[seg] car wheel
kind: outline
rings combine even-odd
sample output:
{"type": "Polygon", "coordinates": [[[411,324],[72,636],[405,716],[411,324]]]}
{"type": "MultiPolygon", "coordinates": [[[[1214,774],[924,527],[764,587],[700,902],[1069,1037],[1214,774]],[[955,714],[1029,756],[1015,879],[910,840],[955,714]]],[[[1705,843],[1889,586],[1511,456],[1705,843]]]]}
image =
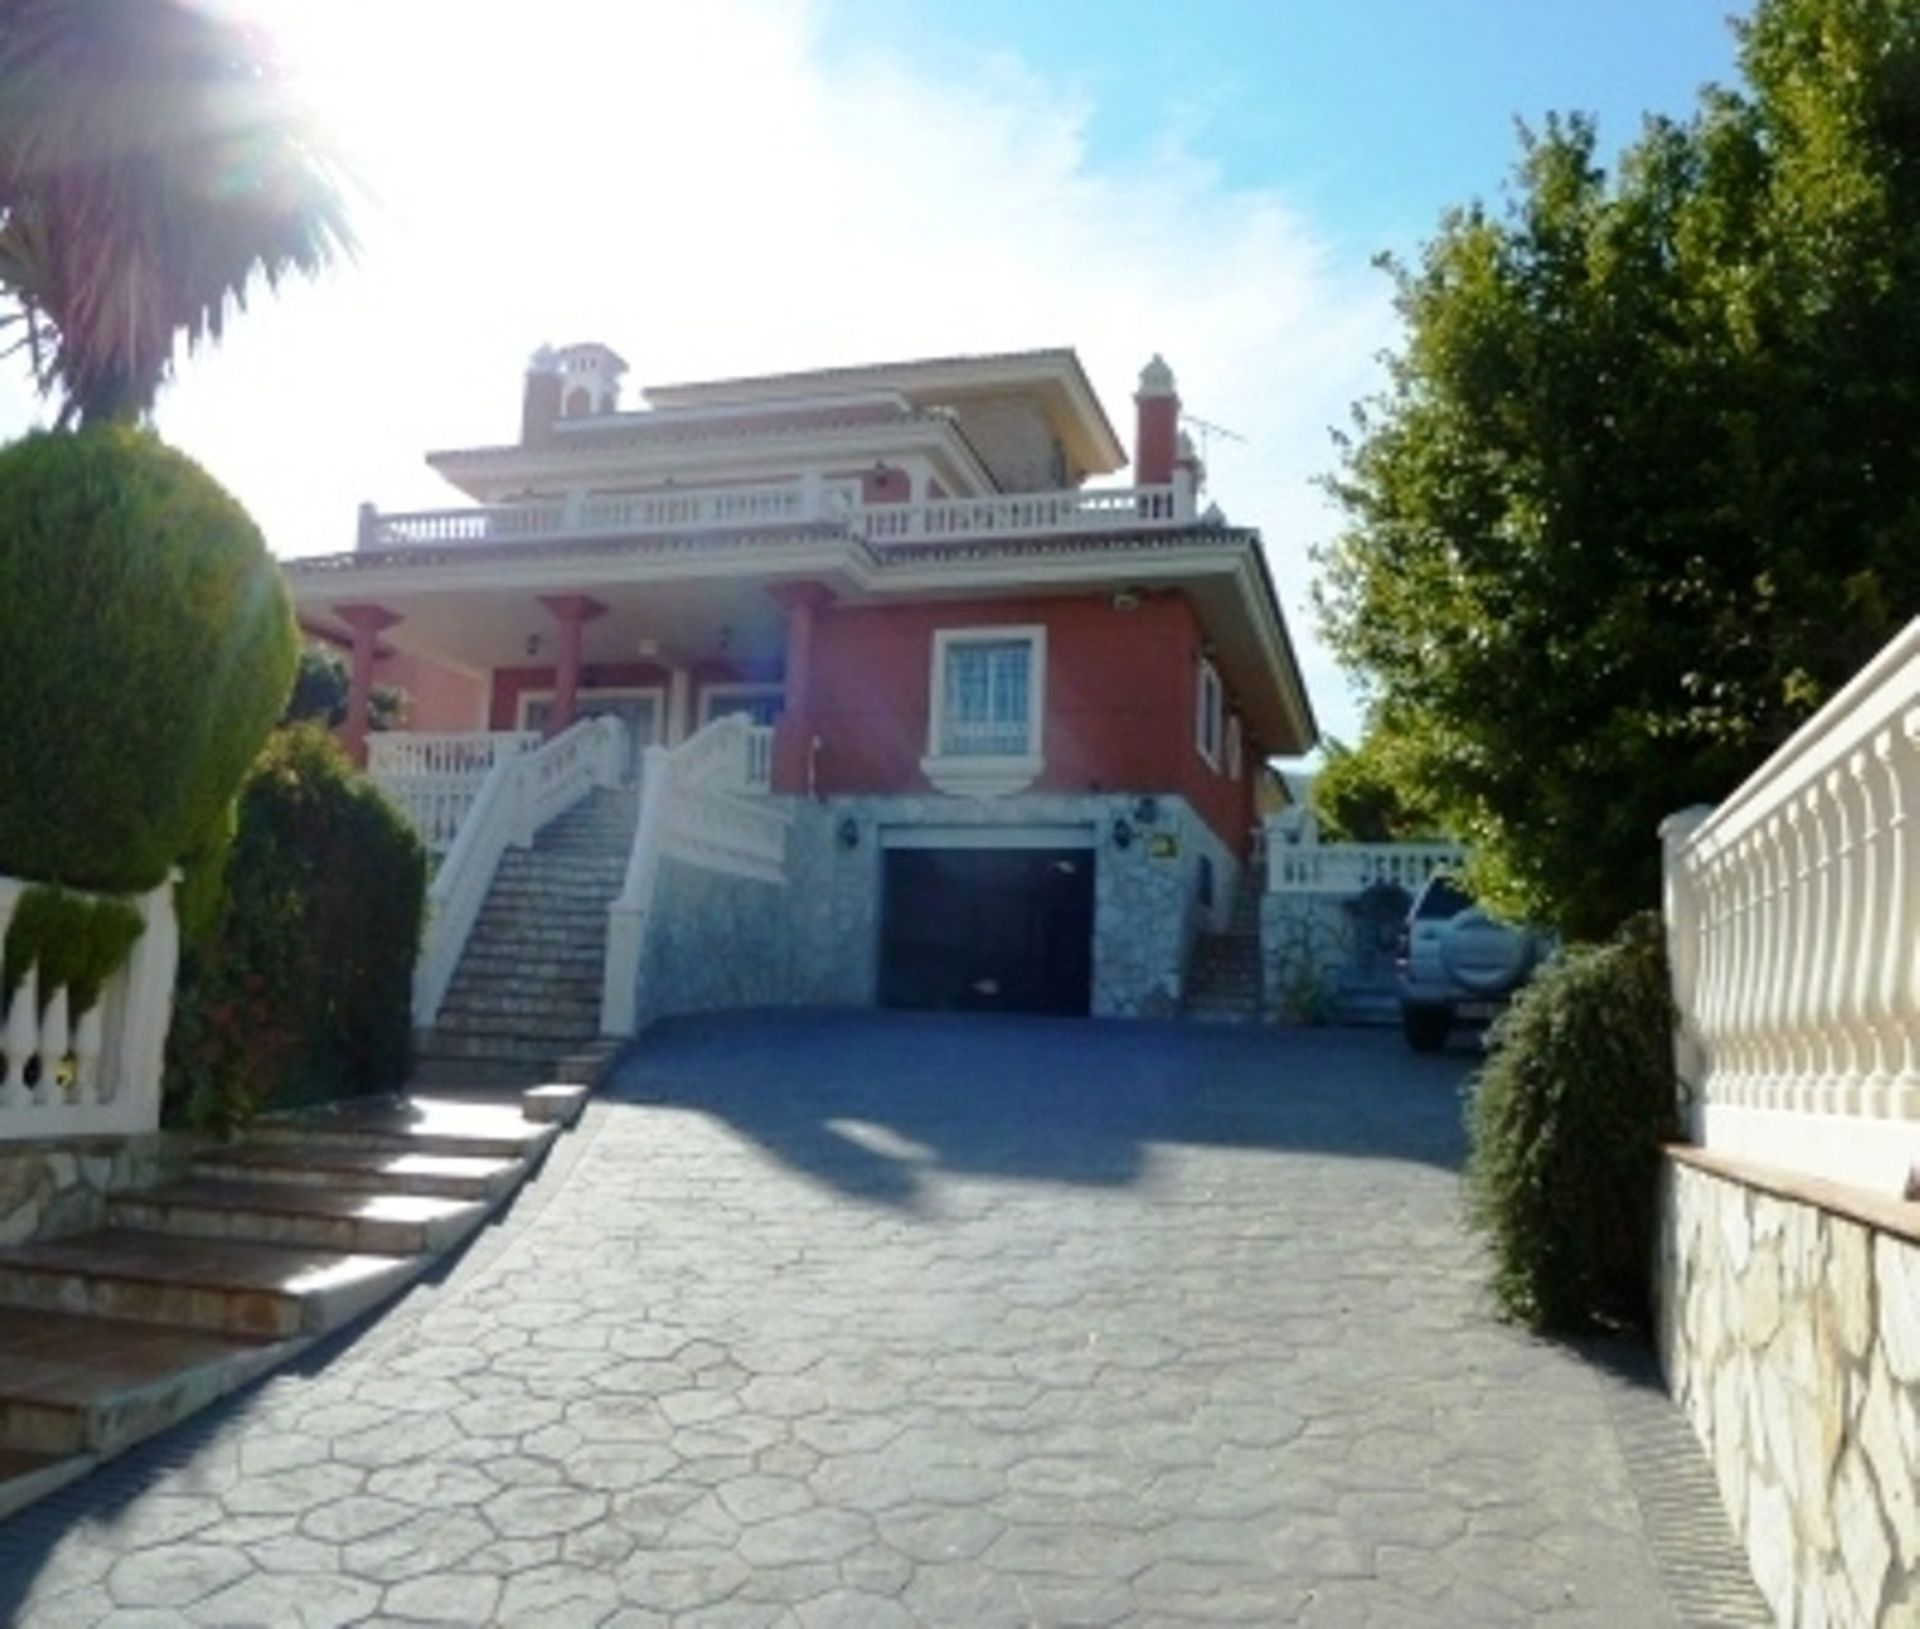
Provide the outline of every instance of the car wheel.
{"type": "Polygon", "coordinates": [[[1404,1005],[1401,1010],[1401,1024],[1406,1041],[1414,1051],[1427,1053],[1438,1051],[1444,1046],[1452,1026],[1451,1012],[1445,1006],[1404,1005]]]}

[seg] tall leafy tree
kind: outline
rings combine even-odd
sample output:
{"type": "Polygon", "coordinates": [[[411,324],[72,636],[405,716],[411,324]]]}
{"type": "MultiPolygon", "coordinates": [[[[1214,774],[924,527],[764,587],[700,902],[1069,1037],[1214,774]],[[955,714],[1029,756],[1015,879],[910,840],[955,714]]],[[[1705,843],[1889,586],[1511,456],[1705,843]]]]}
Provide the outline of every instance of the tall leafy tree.
{"type": "Polygon", "coordinates": [[[216,339],[257,278],[272,284],[291,271],[314,272],[352,244],[339,189],[261,36],[188,0],[0,0],[0,288],[16,306],[3,316],[13,347],[28,350],[41,389],[62,395],[62,423],[137,418],[148,411],[171,366],[177,342],[216,339]]]}
{"type": "Polygon", "coordinates": [[[1495,894],[1577,936],[1599,935],[1657,897],[1656,822],[1674,808],[1723,796],[1920,607],[1920,54],[1920,0],[1762,0],[1741,30],[1741,88],[1708,90],[1688,121],[1652,118],[1609,175],[1587,118],[1555,119],[1528,136],[1506,205],[1452,211],[1416,266],[1393,266],[1406,333],[1383,393],[1358,408],[1332,485],[1349,525],[1325,556],[1320,606],[1329,636],[1395,723],[1394,769],[1412,799],[1482,847],[1495,894]]]}

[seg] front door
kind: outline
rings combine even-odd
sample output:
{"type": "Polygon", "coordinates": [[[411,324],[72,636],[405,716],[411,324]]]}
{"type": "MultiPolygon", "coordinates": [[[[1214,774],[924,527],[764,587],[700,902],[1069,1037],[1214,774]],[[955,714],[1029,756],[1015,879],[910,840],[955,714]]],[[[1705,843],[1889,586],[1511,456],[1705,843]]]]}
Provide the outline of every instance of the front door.
{"type": "MultiPolygon", "coordinates": [[[[608,692],[582,690],[576,701],[576,718],[613,717],[625,726],[626,743],[622,763],[622,783],[630,785],[637,779],[644,749],[659,740],[662,702],[659,692],[608,692]]],[[[552,713],[552,697],[535,696],[522,699],[522,728],[545,732],[552,713]]]]}

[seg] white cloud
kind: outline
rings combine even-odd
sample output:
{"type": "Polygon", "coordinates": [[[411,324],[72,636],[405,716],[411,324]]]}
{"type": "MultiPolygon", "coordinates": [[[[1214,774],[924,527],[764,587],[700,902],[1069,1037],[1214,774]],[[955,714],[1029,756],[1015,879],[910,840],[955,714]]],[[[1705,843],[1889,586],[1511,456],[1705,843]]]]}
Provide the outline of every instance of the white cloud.
{"type": "MultiPolygon", "coordinates": [[[[218,350],[190,360],[161,405],[161,427],[243,497],[283,556],[350,548],[357,501],[397,507],[458,502],[419,462],[426,448],[500,441],[514,434],[523,359],[539,341],[603,338],[624,353],[641,383],[867,360],[1064,343],[1076,346],[1126,438],[1136,371],[1154,349],[1174,364],[1188,408],[1247,437],[1213,444],[1213,495],[1234,520],[1261,526],[1324,726],[1352,733],[1347,687],[1312,637],[1306,547],[1331,527],[1311,478],[1332,460],[1325,431],[1373,381],[1373,356],[1391,333],[1384,279],[1329,252],[1326,238],[1275,192],[1231,187],[1172,130],[1147,159],[1105,165],[1087,151],[1088,104],[1072,83],[1011,56],[937,69],[883,54],[826,63],[812,6],[707,0],[696,6],[482,3],[471,0],[233,0],[274,22],[376,193],[359,211],[364,248],[357,264],[257,304],[218,350]]],[[[0,400],[0,431],[24,422],[23,393],[0,400]]]]}

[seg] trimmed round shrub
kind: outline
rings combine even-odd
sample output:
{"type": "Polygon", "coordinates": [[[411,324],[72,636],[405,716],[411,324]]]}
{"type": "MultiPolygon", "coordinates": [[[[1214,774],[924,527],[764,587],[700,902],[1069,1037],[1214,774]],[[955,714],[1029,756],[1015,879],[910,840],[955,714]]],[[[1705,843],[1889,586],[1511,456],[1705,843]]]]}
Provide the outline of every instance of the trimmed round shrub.
{"type": "Polygon", "coordinates": [[[424,917],[427,870],[424,849],[410,824],[370,781],[356,773],[325,728],[311,723],[275,732],[247,779],[238,803],[238,830],[225,867],[226,896],[214,929],[185,953],[168,1047],[166,1113],[171,1123],[224,1131],[242,1124],[259,1110],[401,1087],[411,1063],[411,980],[424,917]]]}
{"type": "Polygon", "coordinates": [[[75,433],[36,433],[0,450],[0,600],[7,627],[4,682],[0,682],[0,873],[106,893],[140,892],[161,884],[174,864],[208,865],[224,846],[233,796],[278,716],[291,685],[297,644],[289,601],[259,532],[242,507],[194,462],[140,429],[104,425],[75,433]]]}
{"type": "Polygon", "coordinates": [[[1468,1190],[1472,1217],[1493,1245],[1495,1294],[1506,1313],[1539,1331],[1564,1333],[1645,1323],[1648,1315],[1662,1145],[1680,1134],[1672,1050],[1673,1014],[1660,919],[1649,913],[1635,918],[1607,945],[1574,948],[1542,970],[1492,1029],[1489,1058],[1470,1089],[1468,1190]]]}

